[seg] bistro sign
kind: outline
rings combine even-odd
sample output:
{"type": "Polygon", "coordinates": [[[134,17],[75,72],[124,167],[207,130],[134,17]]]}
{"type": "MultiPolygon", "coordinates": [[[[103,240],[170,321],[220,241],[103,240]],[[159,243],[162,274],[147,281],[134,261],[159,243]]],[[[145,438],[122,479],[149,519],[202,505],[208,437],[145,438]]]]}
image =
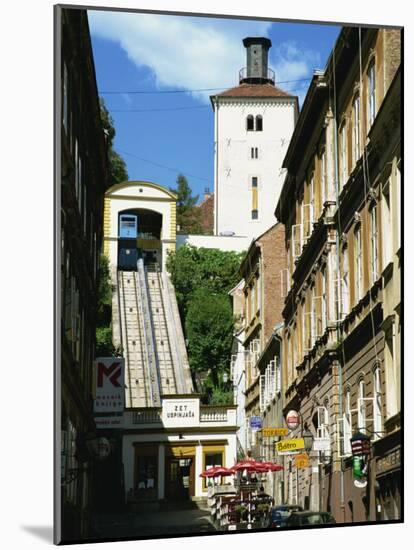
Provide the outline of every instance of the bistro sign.
{"type": "Polygon", "coordinates": [[[303,438],[298,438],[296,439],[286,440],[280,441],[276,443],[276,450],[278,454],[296,454],[297,451],[305,449],[305,444],[303,438]]]}

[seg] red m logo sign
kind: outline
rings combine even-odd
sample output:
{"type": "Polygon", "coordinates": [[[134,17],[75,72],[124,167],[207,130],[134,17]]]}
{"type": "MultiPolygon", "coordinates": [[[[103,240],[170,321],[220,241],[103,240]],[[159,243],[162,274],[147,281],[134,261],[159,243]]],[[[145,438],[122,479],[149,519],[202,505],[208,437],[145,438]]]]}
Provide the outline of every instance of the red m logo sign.
{"type": "Polygon", "coordinates": [[[120,376],[122,371],[121,366],[119,362],[113,362],[111,366],[106,367],[103,363],[98,363],[97,368],[97,387],[103,387],[103,378],[104,376],[108,377],[110,381],[114,387],[120,387],[120,384],[118,380],[120,376]]]}

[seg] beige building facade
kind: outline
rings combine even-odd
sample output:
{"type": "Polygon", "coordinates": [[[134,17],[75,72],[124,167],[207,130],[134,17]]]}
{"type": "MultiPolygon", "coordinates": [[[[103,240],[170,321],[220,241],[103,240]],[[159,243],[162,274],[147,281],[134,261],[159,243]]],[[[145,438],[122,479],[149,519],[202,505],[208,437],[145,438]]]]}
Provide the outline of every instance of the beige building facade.
{"type": "Polygon", "coordinates": [[[293,463],[285,472],[288,502],[332,512],[339,523],[400,518],[400,352],[400,158],[400,30],[343,28],[325,69],[314,75],[284,162],[288,172],[275,213],[286,227],[287,272],[284,281],[283,392],[285,413],[292,408],[300,412],[303,424],[293,435],[300,436],[302,427],[309,428],[317,440],[329,440],[329,447],[310,453],[311,468],[296,470],[293,463]],[[356,488],[352,472],[350,438],[357,431],[370,436],[371,451],[367,486],[356,488]]]}

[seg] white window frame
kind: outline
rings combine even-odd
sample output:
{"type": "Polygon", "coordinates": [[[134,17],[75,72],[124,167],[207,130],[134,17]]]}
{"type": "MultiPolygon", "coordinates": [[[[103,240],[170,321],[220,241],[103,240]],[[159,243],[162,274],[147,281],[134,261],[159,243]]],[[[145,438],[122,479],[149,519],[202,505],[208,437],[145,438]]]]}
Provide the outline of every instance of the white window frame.
{"type": "Polygon", "coordinates": [[[373,436],[374,440],[375,440],[381,437],[382,427],[382,399],[381,376],[381,369],[379,365],[374,369],[373,375],[374,397],[373,405],[374,405],[373,413],[374,411],[374,432],[373,436]]]}
{"type": "Polygon", "coordinates": [[[353,164],[355,165],[359,159],[361,154],[361,137],[360,102],[360,97],[358,93],[354,98],[353,105],[353,164]]]}
{"type": "Polygon", "coordinates": [[[393,237],[392,226],[392,203],[391,182],[391,178],[389,178],[382,187],[381,194],[381,222],[383,251],[383,264],[382,269],[384,269],[392,260],[393,237]]]}
{"type": "Polygon", "coordinates": [[[379,275],[378,262],[378,223],[377,206],[375,203],[370,210],[371,234],[371,270],[372,284],[377,280],[379,275]]]}
{"type": "MultiPolygon", "coordinates": [[[[302,243],[305,244],[310,237],[312,233],[313,227],[313,219],[314,209],[313,202],[306,204],[302,204],[302,221],[303,219],[302,243]]],[[[313,188],[313,183],[311,184],[313,188]]],[[[313,178],[312,181],[313,182],[313,178]]]]}
{"type": "Polygon", "coordinates": [[[293,224],[292,227],[292,255],[293,259],[297,258],[301,255],[302,251],[303,241],[303,228],[302,224],[293,224]]]}
{"type": "Polygon", "coordinates": [[[360,379],[358,383],[358,394],[359,396],[357,400],[357,404],[358,424],[357,428],[359,432],[365,433],[366,429],[366,424],[367,418],[366,420],[365,391],[365,383],[364,379],[360,379]]]}
{"type": "Polygon", "coordinates": [[[321,154],[321,180],[322,210],[323,208],[325,203],[328,199],[328,184],[327,186],[328,181],[327,174],[326,151],[326,147],[325,145],[322,149],[321,154]]]}
{"type": "Polygon", "coordinates": [[[340,168],[341,166],[340,175],[340,189],[346,184],[348,176],[347,155],[347,128],[346,121],[344,121],[340,129],[339,135],[340,139],[339,138],[340,144],[340,168]]]}
{"type": "Polygon", "coordinates": [[[375,60],[370,63],[368,70],[368,109],[369,117],[368,116],[369,123],[370,128],[375,120],[376,112],[376,96],[375,98],[376,90],[376,81],[375,64],[375,60]]]}
{"type": "Polygon", "coordinates": [[[341,281],[341,294],[340,315],[343,319],[349,312],[349,255],[348,246],[345,246],[342,251],[343,265],[341,281]]]}
{"type": "Polygon", "coordinates": [[[362,237],[361,224],[358,224],[354,231],[355,243],[355,285],[356,303],[362,298],[363,292],[363,268],[362,245],[362,237]]]}

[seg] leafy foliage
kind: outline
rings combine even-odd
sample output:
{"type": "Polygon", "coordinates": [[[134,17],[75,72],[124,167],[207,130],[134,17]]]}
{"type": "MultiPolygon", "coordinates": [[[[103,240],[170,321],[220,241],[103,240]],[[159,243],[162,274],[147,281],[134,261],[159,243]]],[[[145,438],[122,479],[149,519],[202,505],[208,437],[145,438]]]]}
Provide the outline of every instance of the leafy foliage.
{"type": "Polygon", "coordinates": [[[125,161],[122,158],[113,148],[113,143],[116,133],[113,120],[106,106],[103,98],[100,98],[100,106],[101,122],[107,137],[109,168],[109,185],[113,185],[113,184],[128,180],[128,173],[125,161]]]}
{"type": "Polygon", "coordinates": [[[96,336],[96,357],[121,356],[121,351],[113,345],[112,338],[111,313],[112,309],[112,289],[110,280],[109,261],[105,255],[101,255],[100,262],[98,297],[98,310],[96,336]]]}
{"type": "Polygon", "coordinates": [[[177,196],[177,224],[180,228],[179,232],[185,234],[203,234],[203,228],[201,222],[201,211],[196,206],[199,196],[192,197],[192,191],[185,176],[179,173],[176,183],[177,187],[174,189],[170,188],[170,191],[174,192],[177,196]]]}
{"type": "Polygon", "coordinates": [[[188,245],[180,247],[174,254],[170,254],[167,260],[167,268],[170,273],[176,291],[177,299],[181,315],[184,320],[188,307],[188,303],[194,291],[205,287],[212,294],[219,294],[226,295],[239,281],[238,269],[242,258],[244,254],[213,249],[199,248],[188,245]]]}
{"type": "Polygon", "coordinates": [[[200,288],[193,293],[188,310],[185,324],[188,343],[190,367],[195,372],[211,370],[212,380],[215,386],[219,384],[219,374],[225,370],[228,364],[232,341],[233,318],[231,305],[228,297],[222,294],[213,294],[206,288],[200,288]]]}
{"type": "Polygon", "coordinates": [[[176,291],[177,299],[187,338],[190,367],[197,380],[202,382],[202,389],[208,402],[212,404],[227,404],[232,402],[233,396],[223,383],[223,374],[228,372],[234,324],[232,310],[228,293],[237,283],[239,279],[238,271],[243,253],[227,252],[215,249],[207,249],[184,245],[167,258],[167,265],[176,291]]]}

